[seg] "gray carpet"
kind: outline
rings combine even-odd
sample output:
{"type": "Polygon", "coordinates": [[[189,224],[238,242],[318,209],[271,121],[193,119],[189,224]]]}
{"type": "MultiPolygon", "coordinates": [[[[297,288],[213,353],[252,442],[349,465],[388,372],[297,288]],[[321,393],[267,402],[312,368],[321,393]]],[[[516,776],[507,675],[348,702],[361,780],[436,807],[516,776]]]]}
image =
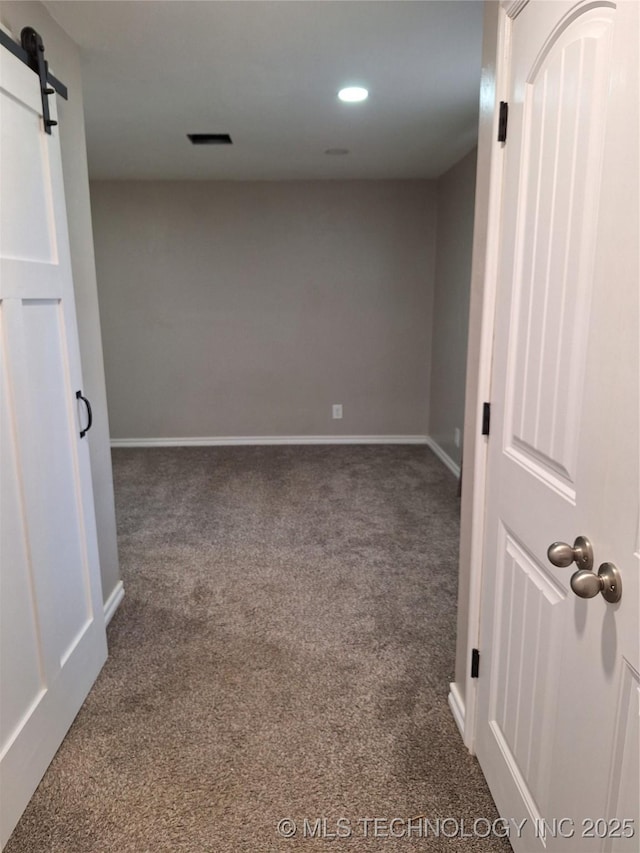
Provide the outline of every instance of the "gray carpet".
{"type": "Polygon", "coordinates": [[[473,835],[474,819],[498,817],[477,763],[464,749],[446,702],[454,665],[458,514],[455,479],[426,448],[406,446],[312,446],[119,450],[114,455],[121,566],[127,594],[108,631],[110,658],[7,846],[6,853],[73,853],[177,851],[224,853],[341,849],[352,851],[508,851],[507,841],[473,835]],[[284,817],[297,822],[294,838],[280,836],[276,826],[284,817]],[[406,820],[422,816],[431,820],[431,827],[406,820]]]}

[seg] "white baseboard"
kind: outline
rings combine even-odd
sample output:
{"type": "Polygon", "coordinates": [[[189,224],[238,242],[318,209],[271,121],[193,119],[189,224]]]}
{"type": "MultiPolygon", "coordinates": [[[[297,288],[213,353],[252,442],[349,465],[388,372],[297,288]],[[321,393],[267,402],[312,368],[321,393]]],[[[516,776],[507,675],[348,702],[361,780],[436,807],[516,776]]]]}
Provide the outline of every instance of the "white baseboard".
{"type": "Polygon", "coordinates": [[[459,465],[446,453],[436,441],[429,436],[426,436],[426,443],[434,453],[454,475],[458,478],[460,477],[461,469],[459,465]]]}
{"type": "Polygon", "coordinates": [[[460,477],[460,468],[433,438],[426,435],[320,435],[314,436],[246,436],[133,438],[111,439],[111,448],[185,447],[190,446],[227,446],[310,445],[388,444],[427,445],[450,471],[458,478],[460,477]]]}
{"type": "Polygon", "coordinates": [[[188,437],[166,438],[139,438],[111,439],[111,448],[135,448],[185,446],[225,446],[248,445],[287,445],[354,444],[415,444],[426,445],[430,441],[426,435],[396,435],[334,436],[325,435],[321,436],[252,436],[230,437],[188,437]]]}
{"type": "Polygon", "coordinates": [[[460,693],[459,688],[457,683],[449,683],[450,691],[448,695],[448,703],[463,740],[465,736],[465,704],[460,693]]]}
{"type": "Polygon", "coordinates": [[[124,596],[124,588],[122,580],[120,580],[113,590],[104,604],[104,614],[105,626],[108,625],[120,604],[124,596]]]}

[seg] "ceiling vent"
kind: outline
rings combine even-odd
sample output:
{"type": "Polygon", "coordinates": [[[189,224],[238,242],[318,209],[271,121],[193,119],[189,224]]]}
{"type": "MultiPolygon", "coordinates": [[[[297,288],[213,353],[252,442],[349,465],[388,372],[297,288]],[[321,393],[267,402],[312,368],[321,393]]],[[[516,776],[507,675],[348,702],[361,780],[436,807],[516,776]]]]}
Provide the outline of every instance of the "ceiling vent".
{"type": "Polygon", "coordinates": [[[193,145],[228,145],[232,144],[232,140],[229,134],[197,133],[189,133],[187,135],[193,145]]]}

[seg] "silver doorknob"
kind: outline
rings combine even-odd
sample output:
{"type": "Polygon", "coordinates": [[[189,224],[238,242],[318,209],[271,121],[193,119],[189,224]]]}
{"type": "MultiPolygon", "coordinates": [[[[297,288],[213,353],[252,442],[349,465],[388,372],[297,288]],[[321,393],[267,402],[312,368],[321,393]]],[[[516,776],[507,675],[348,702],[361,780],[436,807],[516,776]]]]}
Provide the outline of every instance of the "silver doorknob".
{"type": "Polygon", "coordinates": [[[557,567],[569,567],[574,561],[580,570],[585,570],[592,573],[593,565],[593,549],[591,543],[586,537],[579,536],[575,539],[573,547],[566,543],[562,542],[555,542],[550,545],[547,551],[547,555],[550,562],[557,567]]]}
{"type": "Polygon", "coordinates": [[[611,603],[616,603],[621,599],[622,591],[621,573],[613,563],[606,562],[601,564],[597,573],[580,569],[573,574],[570,580],[571,587],[575,594],[582,598],[593,598],[600,592],[605,600],[611,603]]]}

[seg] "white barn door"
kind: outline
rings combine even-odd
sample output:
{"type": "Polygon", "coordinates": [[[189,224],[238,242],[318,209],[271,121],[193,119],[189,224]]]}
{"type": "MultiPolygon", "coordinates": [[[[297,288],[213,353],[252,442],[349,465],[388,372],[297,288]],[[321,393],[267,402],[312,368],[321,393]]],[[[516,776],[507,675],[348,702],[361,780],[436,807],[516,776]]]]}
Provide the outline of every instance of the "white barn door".
{"type": "Polygon", "coordinates": [[[639,249],[638,49],[640,4],[633,2],[505,2],[511,67],[493,368],[476,739],[476,752],[501,814],[525,822],[521,838],[511,835],[515,851],[636,852],[640,849],[640,703],[640,541],[638,296],[640,290],[639,249]],[[606,601],[594,576],[571,577],[579,567],[557,548],[552,563],[547,550],[556,539],[572,545],[579,535],[590,539],[594,553],[593,573],[606,561],[618,566],[623,592],[619,602],[606,601]]]}
{"type": "MultiPolygon", "coordinates": [[[[1,461],[0,654],[0,842],[3,846],[42,777],[106,659],[107,654],[87,439],[78,434],[86,425],[87,409],[75,395],[82,385],[58,133],[44,134],[39,77],[6,49],[0,48],[0,450],[1,461]]],[[[50,99],[52,118],[56,118],[55,98],[50,99]]]]}

